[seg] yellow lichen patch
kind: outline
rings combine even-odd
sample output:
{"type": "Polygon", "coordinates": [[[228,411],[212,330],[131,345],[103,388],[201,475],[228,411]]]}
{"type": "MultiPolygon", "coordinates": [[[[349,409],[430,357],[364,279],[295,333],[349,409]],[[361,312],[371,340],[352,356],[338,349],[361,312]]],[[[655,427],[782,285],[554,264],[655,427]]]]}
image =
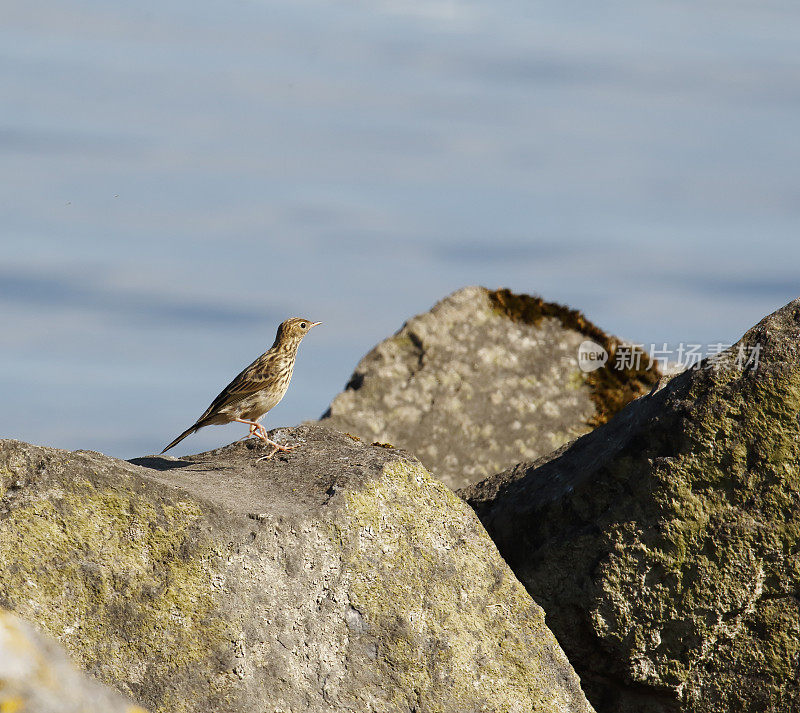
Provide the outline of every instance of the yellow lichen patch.
{"type": "MultiPolygon", "coordinates": [[[[16,713],[22,710],[25,702],[20,696],[12,696],[10,697],[0,699],[0,713],[16,713]]],[[[0,691],[0,695],[2,695],[2,691],[0,691]]]]}
{"type": "Polygon", "coordinates": [[[13,476],[12,472],[8,469],[0,466],[0,498],[4,497],[10,481],[13,476]]]}
{"type": "Polygon", "coordinates": [[[83,668],[92,668],[102,678],[118,683],[131,678],[131,661],[148,661],[163,673],[208,659],[209,653],[224,637],[224,624],[211,614],[216,607],[211,568],[212,550],[188,531],[201,514],[198,504],[187,502],[154,502],[129,489],[98,486],[83,479],[51,492],[37,492],[28,499],[13,504],[7,516],[0,520],[0,595],[22,616],[35,622],[62,641],[83,668]]]}
{"type": "Polygon", "coordinates": [[[350,581],[351,603],[379,639],[379,657],[394,685],[397,703],[411,703],[427,711],[462,709],[486,711],[555,711],[569,708],[568,695],[554,680],[552,665],[558,646],[544,623],[543,613],[508,569],[467,506],[439,481],[432,479],[422,466],[401,459],[386,466],[381,479],[369,482],[363,490],[349,493],[345,515],[335,525],[345,556],[345,565],[350,581]]]}

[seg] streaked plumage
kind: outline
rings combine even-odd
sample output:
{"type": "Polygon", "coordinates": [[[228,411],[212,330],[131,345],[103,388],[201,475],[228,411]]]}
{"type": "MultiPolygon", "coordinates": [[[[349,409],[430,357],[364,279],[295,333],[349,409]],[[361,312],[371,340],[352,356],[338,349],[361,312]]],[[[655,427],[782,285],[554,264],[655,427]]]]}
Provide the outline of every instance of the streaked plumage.
{"type": "Polygon", "coordinates": [[[254,361],[230,382],[195,423],[164,448],[163,453],[176,445],[186,437],[205,426],[229,423],[235,421],[250,425],[250,433],[273,446],[273,450],[266,458],[271,457],[278,450],[284,451],[294,448],[280,445],[266,437],[266,429],[257,421],[279,403],[287,391],[291,378],[299,344],[311,328],[321,323],[302,318],[290,318],[279,326],[273,346],[254,361]]]}

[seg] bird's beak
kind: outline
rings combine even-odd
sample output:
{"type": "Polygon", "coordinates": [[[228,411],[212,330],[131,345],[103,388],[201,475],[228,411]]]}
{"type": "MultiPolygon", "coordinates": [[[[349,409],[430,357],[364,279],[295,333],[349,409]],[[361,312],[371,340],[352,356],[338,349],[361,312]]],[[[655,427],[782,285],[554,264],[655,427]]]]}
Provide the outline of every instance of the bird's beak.
{"type": "Polygon", "coordinates": [[[322,322],[320,321],[316,322],[314,322],[310,324],[310,327],[314,327],[322,324],[322,322]]]}

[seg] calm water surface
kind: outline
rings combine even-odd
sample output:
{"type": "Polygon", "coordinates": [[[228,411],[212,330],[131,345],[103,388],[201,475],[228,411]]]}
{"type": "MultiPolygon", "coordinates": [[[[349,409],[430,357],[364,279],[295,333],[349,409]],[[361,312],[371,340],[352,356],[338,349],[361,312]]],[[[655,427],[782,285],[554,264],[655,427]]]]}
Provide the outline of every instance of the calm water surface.
{"type": "MultiPolygon", "coordinates": [[[[317,417],[343,385],[361,355],[411,316],[460,286],[477,283],[537,293],[581,309],[606,330],[643,342],[732,342],[755,321],[800,293],[800,4],[785,2],[537,2],[530,0],[212,1],[4,0],[0,14],[0,436],[130,457],[156,451],[193,421],[234,374],[270,344],[279,320],[297,314],[326,322],[304,341],[290,394],[266,419],[269,427],[317,417]]],[[[223,444],[241,434],[231,426],[205,429],[176,448],[177,455],[223,444]]]]}

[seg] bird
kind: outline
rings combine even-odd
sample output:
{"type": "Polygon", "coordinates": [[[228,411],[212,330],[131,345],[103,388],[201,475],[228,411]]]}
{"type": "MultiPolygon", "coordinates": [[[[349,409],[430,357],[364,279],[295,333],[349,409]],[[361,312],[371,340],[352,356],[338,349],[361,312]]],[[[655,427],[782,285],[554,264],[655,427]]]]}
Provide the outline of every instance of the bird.
{"type": "Polygon", "coordinates": [[[258,460],[269,459],[278,451],[284,452],[299,447],[278,444],[267,437],[266,429],[260,422],[261,418],[281,401],[289,386],[299,345],[310,329],[321,324],[304,318],[289,318],[279,325],[273,345],[242,371],[227,385],[195,423],[178,436],[163,449],[162,454],[175,446],[188,436],[206,426],[236,422],[248,425],[250,430],[246,438],[254,436],[272,446],[272,452],[258,460]]]}

